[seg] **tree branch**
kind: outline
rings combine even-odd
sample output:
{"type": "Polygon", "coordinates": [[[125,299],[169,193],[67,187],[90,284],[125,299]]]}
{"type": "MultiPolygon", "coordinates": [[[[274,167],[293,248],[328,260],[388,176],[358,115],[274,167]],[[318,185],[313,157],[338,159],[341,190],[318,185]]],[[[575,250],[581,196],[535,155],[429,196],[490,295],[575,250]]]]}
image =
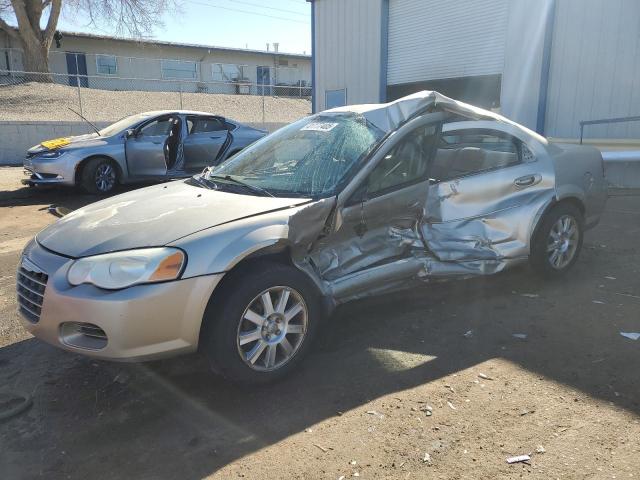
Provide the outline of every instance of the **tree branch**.
{"type": "Polygon", "coordinates": [[[15,28],[11,26],[7,23],[1,18],[0,19],[0,30],[4,31],[5,32],[11,37],[16,40],[19,40],[20,37],[15,28]]]}
{"type": "Polygon", "coordinates": [[[62,0],[51,0],[51,7],[47,24],[44,32],[43,41],[47,48],[50,46],[57,27],[57,25],[61,10],[62,0]]]}
{"type": "Polygon", "coordinates": [[[19,0],[12,0],[12,4],[15,16],[18,23],[20,37],[23,41],[27,41],[31,43],[40,43],[40,39],[39,32],[35,32],[32,26],[23,1],[19,0]]]}

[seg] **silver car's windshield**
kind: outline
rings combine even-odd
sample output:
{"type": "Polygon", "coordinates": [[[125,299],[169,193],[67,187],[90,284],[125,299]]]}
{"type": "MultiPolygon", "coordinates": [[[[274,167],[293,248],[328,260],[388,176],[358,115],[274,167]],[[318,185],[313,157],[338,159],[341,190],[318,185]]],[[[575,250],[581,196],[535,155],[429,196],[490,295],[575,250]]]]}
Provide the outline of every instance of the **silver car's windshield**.
{"type": "Polygon", "coordinates": [[[361,115],[350,113],[325,113],[302,119],[285,127],[257,142],[208,173],[207,177],[213,180],[229,176],[278,196],[307,196],[312,197],[333,195],[340,183],[358,163],[384,136],[384,132],[371,124],[361,115]]]}
{"type": "Polygon", "coordinates": [[[151,117],[147,114],[137,114],[132,116],[126,117],[100,130],[100,136],[110,136],[118,133],[137,124],[142,121],[151,117]]]}

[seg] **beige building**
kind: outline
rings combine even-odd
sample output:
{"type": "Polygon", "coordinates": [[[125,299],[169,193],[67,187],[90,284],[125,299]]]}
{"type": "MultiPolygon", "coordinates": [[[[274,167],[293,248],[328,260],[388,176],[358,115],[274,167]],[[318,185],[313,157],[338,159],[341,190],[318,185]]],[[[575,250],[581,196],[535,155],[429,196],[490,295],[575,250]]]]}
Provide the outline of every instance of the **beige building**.
{"type": "MultiPolygon", "coordinates": [[[[309,55],[291,54],[277,51],[277,43],[271,51],[266,51],[195,45],[149,40],[142,41],[87,34],[63,32],[58,47],[55,41],[50,50],[50,69],[58,83],[65,83],[93,88],[116,89],[169,90],[201,91],[215,93],[260,93],[268,86],[308,87],[311,82],[311,60],[309,55]]],[[[22,52],[13,44],[6,33],[0,32],[0,76],[22,71],[22,52]]]]}

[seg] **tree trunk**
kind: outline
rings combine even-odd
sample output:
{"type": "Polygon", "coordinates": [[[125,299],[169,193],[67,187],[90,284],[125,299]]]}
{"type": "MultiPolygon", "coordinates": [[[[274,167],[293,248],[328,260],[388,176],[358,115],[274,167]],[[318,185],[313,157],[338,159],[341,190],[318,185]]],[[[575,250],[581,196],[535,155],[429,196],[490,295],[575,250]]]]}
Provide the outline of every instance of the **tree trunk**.
{"type": "Polygon", "coordinates": [[[40,75],[29,75],[29,80],[32,81],[51,83],[52,79],[49,73],[49,66],[48,49],[37,43],[26,42],[22,38],[23,64],[24,70],[27,72],[36,72],[40,75]]]}

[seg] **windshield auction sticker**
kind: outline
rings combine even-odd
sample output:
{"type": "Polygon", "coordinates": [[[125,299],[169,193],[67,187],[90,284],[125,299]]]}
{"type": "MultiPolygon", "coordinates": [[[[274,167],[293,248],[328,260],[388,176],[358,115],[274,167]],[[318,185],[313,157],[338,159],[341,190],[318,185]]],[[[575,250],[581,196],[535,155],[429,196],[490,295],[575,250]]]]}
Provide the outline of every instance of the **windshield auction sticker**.
{"type": "Polygon", "coordinates": [[[322,122],[311,122],[303,127],[300,131],[315,131],[326,132],[330,131],[338,125],[338,123],[322,122]]]}

